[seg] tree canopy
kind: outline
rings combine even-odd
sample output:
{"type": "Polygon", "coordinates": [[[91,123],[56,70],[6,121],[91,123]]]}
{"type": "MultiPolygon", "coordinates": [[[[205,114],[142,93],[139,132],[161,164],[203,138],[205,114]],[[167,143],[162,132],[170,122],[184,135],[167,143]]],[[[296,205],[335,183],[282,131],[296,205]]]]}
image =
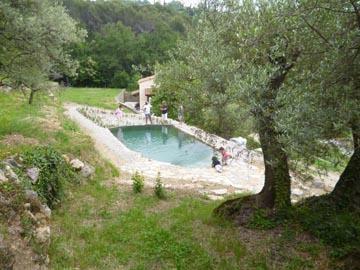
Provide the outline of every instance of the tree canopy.
{"type": "Polygon", "coordinates": [[[17,86],[24,85],[32,90],[32,94],[39,88],[42,81],[47,79],[53,73],[60,72],[64,74],[73,74],[76,68],[76,62],[72,61],[71,57],[67,50],[68,46],[72,43],[79,42],[85,37],[86,31],[80,30],[74,20],[69,16],[64,8],[52,1],[9,1],[5,0],[0,2],[0,74],[3,80],[7,80],[17,86]]]}
{"type": "Polygon", "coordinates": [[[63,3],[71,16],[87,29],[89,34],[86,41],[75,46],[72,56],[79,61],[78,77],[72,77],[71,83],[76,86],[83,86],[114,87],[127,88],[131,90],[137,88],[137,80],[142,76],[153,75],[155,63],[162,63],[168,59],[168,51],[175,47],[177,41],[185,36],[186,29],[191,22],[191,17],[195,11],[183,6],[178,2],[172,2],[166,5],[152,4],[145,2],[107,1],[92,1],[64,0],[63,3]]]}

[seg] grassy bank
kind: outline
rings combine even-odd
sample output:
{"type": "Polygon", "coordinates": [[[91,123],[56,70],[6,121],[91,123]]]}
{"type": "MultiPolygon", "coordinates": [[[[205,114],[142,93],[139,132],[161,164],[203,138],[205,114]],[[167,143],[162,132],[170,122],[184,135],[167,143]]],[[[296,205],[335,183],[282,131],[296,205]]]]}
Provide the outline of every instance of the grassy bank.
{"type": "Polygon", "coordinates": [[[69,87],[67,88],[63,88],[60,93],[60,97],[61,101],[66,102],[73,102],[86,105],[98,107],[108,109],[115,109],[116,107],[115,97],[122,91],[121,89],[101,88],[77,88],[69,87]]]}

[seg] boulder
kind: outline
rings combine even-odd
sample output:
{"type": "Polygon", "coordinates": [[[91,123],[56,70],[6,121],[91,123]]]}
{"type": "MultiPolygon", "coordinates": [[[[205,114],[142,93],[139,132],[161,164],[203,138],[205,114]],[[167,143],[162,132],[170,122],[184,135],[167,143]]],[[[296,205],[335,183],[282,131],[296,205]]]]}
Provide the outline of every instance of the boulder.
{"type": "Polygon", "coordinates": [[[80,172],[83,177],[87,178],[91,176],[95,171],[95,168],[90,165],[87,164],[82,167],[80,172]]]}
{"type": "Polygon", "coordinates": [[[27,169],[26,175],[30,178],[32,183],[36,183],[38,179],[40,171],[40,169],[36,167],[32,167],[32,168],[27,169]]]}
{"type": "Polygon", "coordinates": [[[35,237],[37,241],[37,242],[42,243],[49,243],[50,237],[50,227],[48,226],[40,226],[42,227],[38,227],[35,232],[35,237]]]}
{"type": "Polygon", "coordinates": [[[20,183],[19,179],[17,175],[8,164],[7,166],[6,164],[5,169],[5,176],[10,180],[18,184],[20,183]]]}
{"type": "Polygon", "coordinates": [[[0,169],[0,183],[4,183],[9,181],[8,180],[6,176],[5,175],[4,171],[0,169]]]}
{"type": "Polygon", "coordinates": [[[74,159],[70,161],[70,164],[74,170],[79,171],[86,165],[83,162],[78,159],[74,159]]]}
{"type": "Polygon", "coordinates": [[[242,137],[234,137],[236,138],[231,138],[230,141],[234,142],[238,145],[244,147],[246,147],[247,141],[248,140],[242,137]]]}

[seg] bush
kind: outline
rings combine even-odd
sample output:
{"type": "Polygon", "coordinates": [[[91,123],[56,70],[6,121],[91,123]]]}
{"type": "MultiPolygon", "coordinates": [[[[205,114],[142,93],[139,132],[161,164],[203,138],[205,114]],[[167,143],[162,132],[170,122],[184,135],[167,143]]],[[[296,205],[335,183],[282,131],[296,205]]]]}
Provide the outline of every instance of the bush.
{"type": "Polygon", "coordinates": [[[75,176],[70,167],[65,161],[59,152],[51,147],[37,147],[28,151],[23,154],[24,163],[29,167],[36,167],[40,169],[39,177],[37,181],[33,184],[33,188],[46,203],[52,209],[60,200],[63,195],[63,184],[67,181],[75,179],[74,175],[75,176]]]}
{"type": "Polygon", "coordinates": [[[163,185],[161,181],[160,173],[158,171],[158,175],[156,179],[156,183],[154,189],[155,196],[159,198],[160,199],[164,199],[166,197],[165,192],[163,185]]]}
{"type": "Polygon", "coordinates": [[[141,193],[144,187],[144,176],[138,173],[140,172],[136,171],[134,175],[132,175],[131,179],[133,182],[132,186],[133,188],[133,192],[136,193],[141,193]]]}

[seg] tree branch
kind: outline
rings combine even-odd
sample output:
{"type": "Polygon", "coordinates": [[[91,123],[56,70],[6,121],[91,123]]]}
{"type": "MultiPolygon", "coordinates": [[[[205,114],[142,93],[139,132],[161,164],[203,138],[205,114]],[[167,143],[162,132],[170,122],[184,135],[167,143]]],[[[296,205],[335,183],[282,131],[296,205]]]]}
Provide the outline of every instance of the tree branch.
{"type": "Polygon", "coordinates": [[[321,32],[308,22],[304,16],[301,17],[309,28],[314,32],[329,46],[331,46],[331,43],[329,41],[321,32]]]}

